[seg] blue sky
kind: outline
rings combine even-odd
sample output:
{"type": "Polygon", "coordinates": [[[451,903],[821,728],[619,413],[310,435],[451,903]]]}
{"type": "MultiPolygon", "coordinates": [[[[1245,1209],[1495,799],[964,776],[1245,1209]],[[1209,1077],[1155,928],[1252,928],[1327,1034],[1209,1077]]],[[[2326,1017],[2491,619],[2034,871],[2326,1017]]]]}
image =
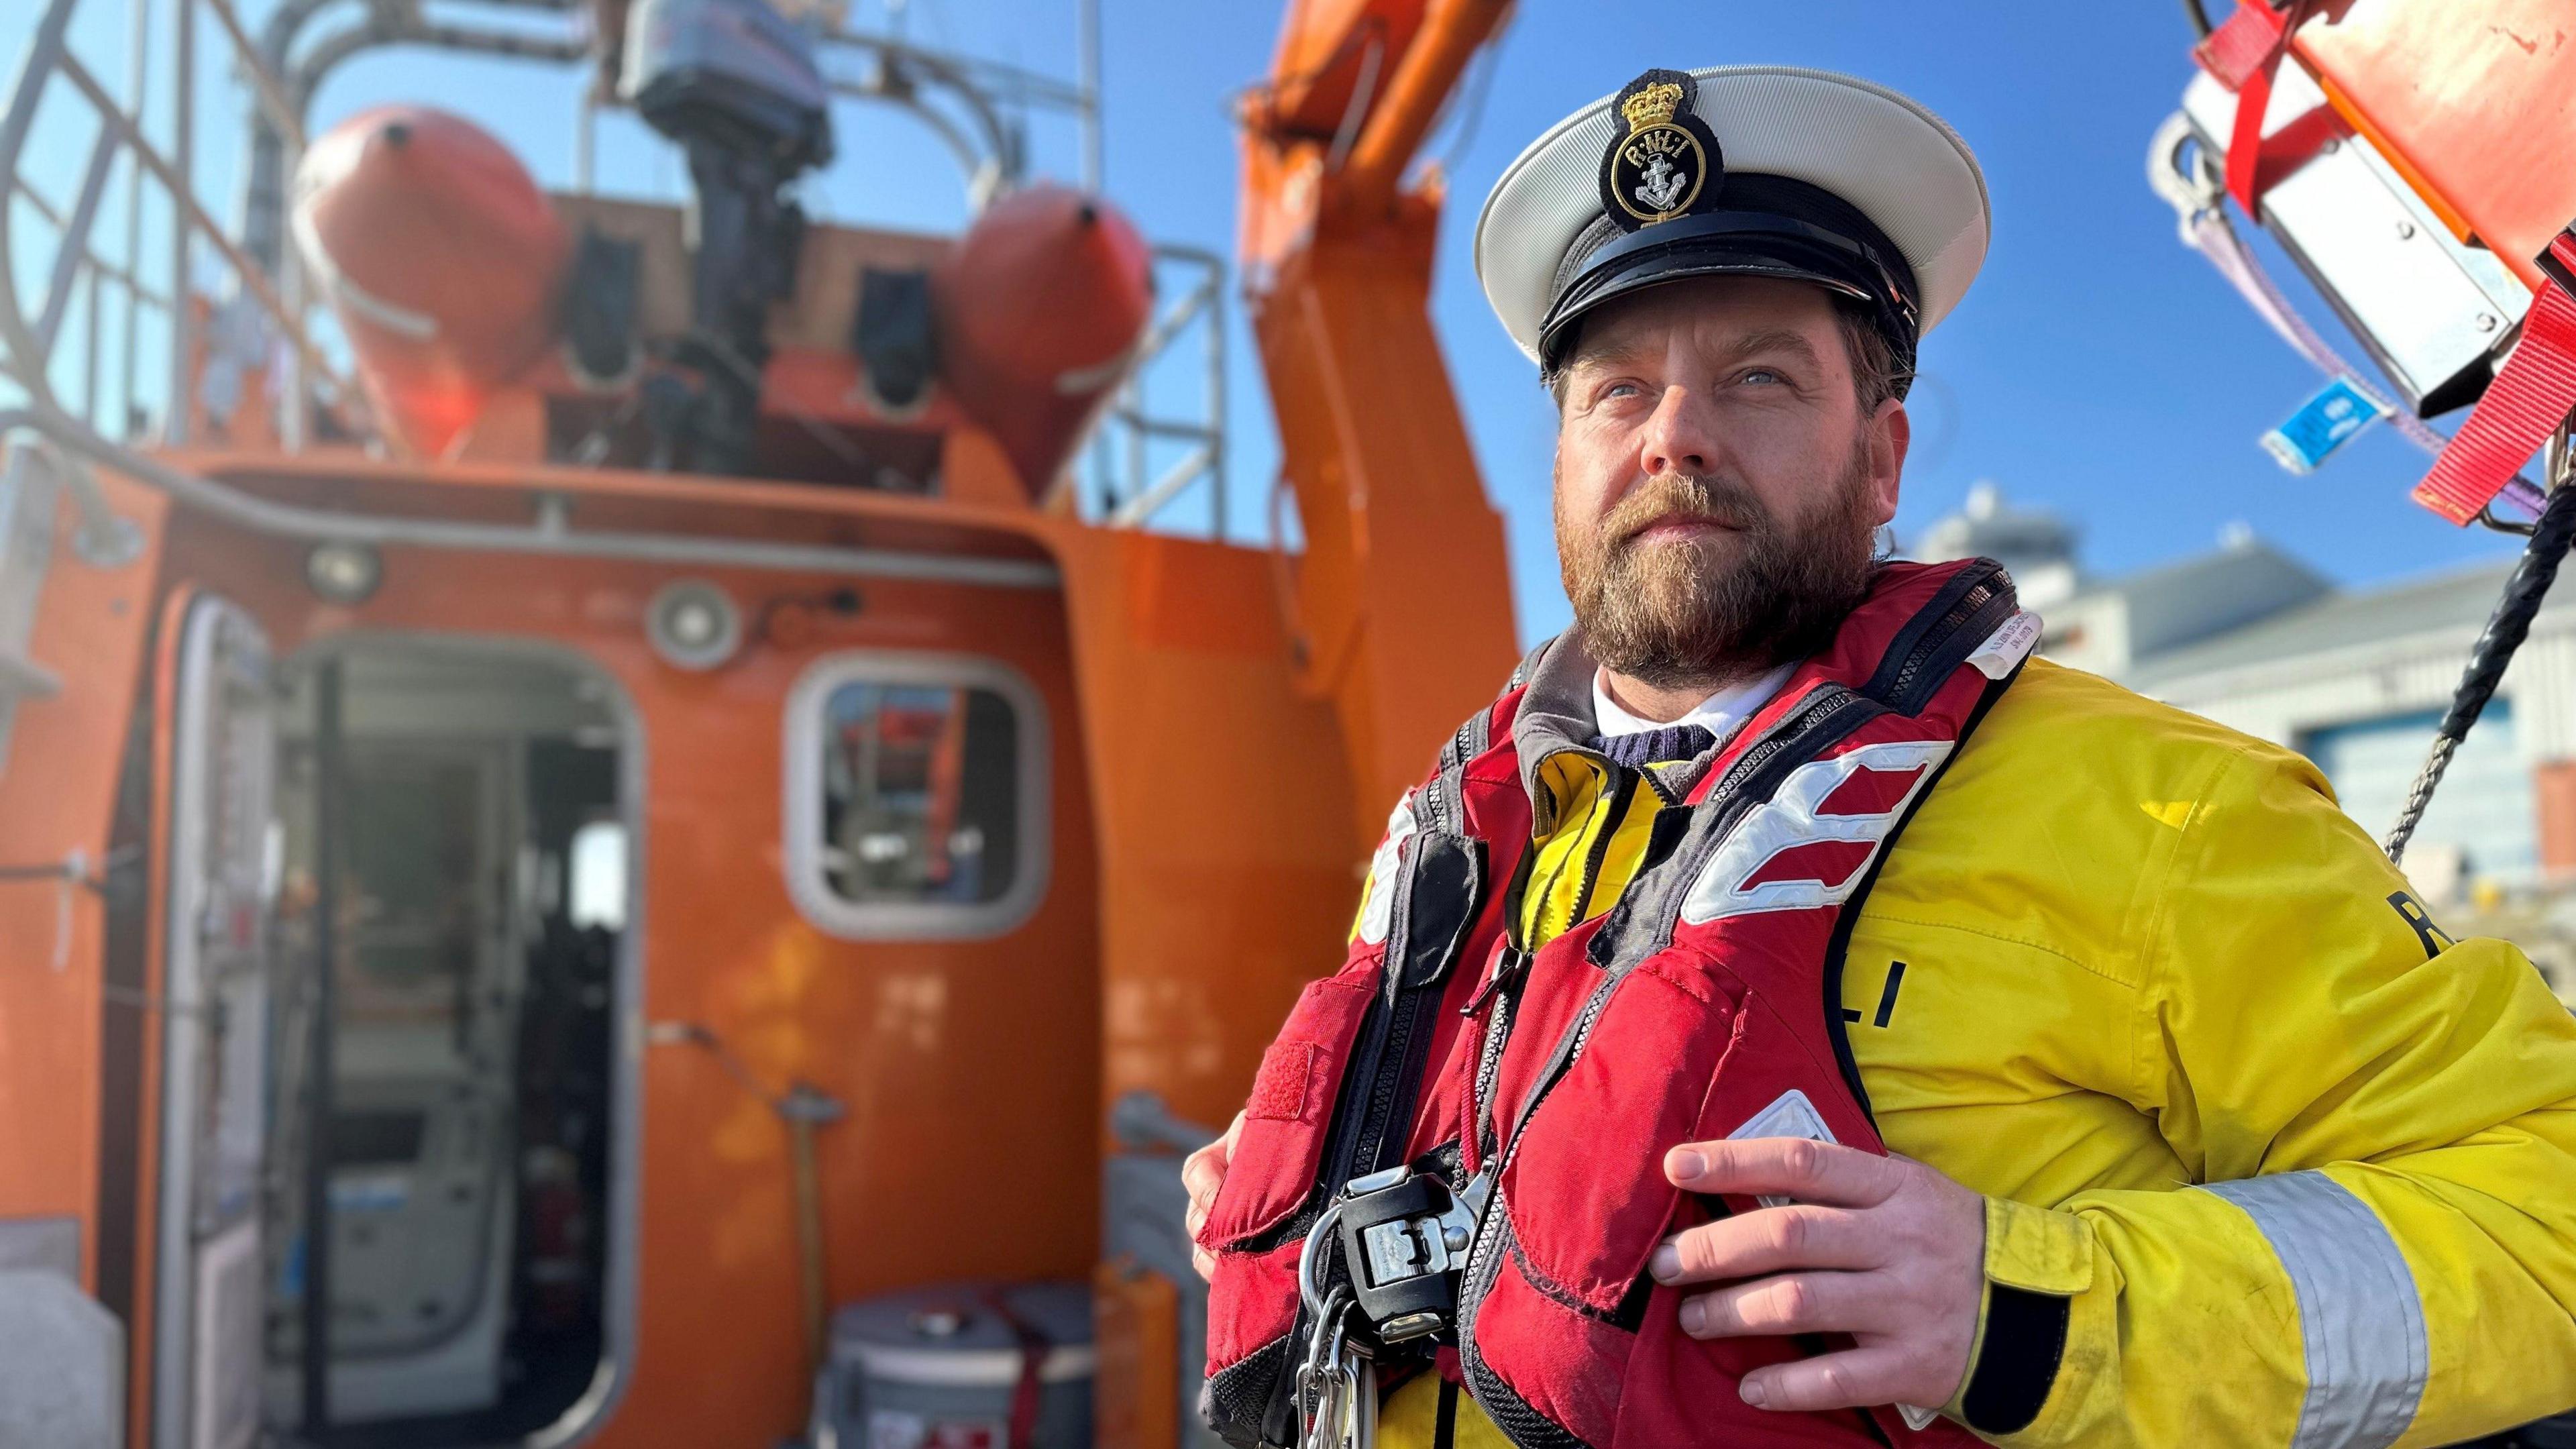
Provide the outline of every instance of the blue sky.
{"type": "MultiPolygon", "coordinates": [[[[1801,5],[1625,0],[1521,0],[1472,132],[1452,121],[1429,148],[1452,159],[1452,208],[1442,234],[1431,306],[1488,488],[1509,522],[1521,631],[1534,637],[1563,623],[1545,498],[1554,414],[1477,289],[1466,243],[1476,204],[1520,147],[1559,117],[1649,67],[1768,61],[1850,71],[1910,92],[1946,117],[1980,155],[1992,193],[1996,227],[1989,266],[1957,313],[1927,342],[1899,534],[1912,536],[1990,477],[2015,501],[2055,507],[2081,525],[2088,565],[2112,573],[2208,547],[2236,519],[2340,581],[2357,585],[2511,551],[2506,539],[2452,529],[2404,500],[2424,460],[2387,429],[2372,429],[2308,480],[2287,476],[2254,443],[2320,384],[2175,236],[2172,214],[2143,183],[2145,142],[2188,78],[2188,32],[2172,0],[1827,0],[1801,5]]],[[[1282,7],[1267,0],[1103,0],[1107,190],[1155,238],[1231,252],[1237,161],[1228,98],[1265,73],[1282,7]]],[[[385,51],[344,66],[316,100],[317,128],[379,99],[425,99],[463,112],[502,134],[550,185],[570,180],[575,77],[543,66],[385,51]]],[[[889,113],[847,107],[839,119],[842,160],[808,190],[808,205],[823,217],[947,231],[966,217],[957,176],[915,124],[889,113]]],[[[915,36],[1070,77],[1074,68],[1074,0],[912,0],[895,22],[915,36]]],[[[1266,397],[1238,312],[1234,322],[1232,508],[1238,534],[1255,530],[1277,453],[1266,397]]],[[[598,182],[607,191],[676,197],[684,175],[675,155],[629,118],[603,122],[598,182]]],[[[122,2],[85,0],[78,47],[111,77],[123,74],[122,2]]],[[[1077,162],[1072,128],[1037,115],[1031,124],[1038,170],[1070,178],[1077,162]]],[[[230,141],[201,141],[205,185],[230,196],[230,141]]],[[[0,5],[0,55],[20,49],[33,3],[0,5]]],[[[85,136],[46,146],[39,171],[75,172],[85,136]]],[[[890,24],[883,0],[857,0],[857,24],[890,24]]],[[[2282,265],[2287,284],[2332,333],[2332,317],[2282,265]]],[[[209,110],[201,136],[231,137],[230,117],[209,110]]],[[[1205,508],[1194,500],[1172,510],[1176,527],[1205,508]]]]}

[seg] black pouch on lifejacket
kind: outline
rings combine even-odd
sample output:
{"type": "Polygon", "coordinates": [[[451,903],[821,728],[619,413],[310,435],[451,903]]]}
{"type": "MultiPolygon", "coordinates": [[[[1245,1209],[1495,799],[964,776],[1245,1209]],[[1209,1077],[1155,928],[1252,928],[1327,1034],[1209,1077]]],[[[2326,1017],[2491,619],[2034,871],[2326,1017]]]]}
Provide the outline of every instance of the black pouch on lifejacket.
{"type": "MultiPolygon", "coordinates": [[[[1405,1153],[1443,1022],[1491,890],[1485,845],[1466,830],[1464,767],[1484,749],[1490,712],[1482,713],[1443,750],[1441,771],[1409,800],[1412,830],[1397,846],[1391,891],[1382,951],[1356,951],[1340,973],[1309,986],[1264,1060],[1237,1154],[1254,1172],[1228,1175],[1200,1238],[1228,1264],[1211,1291],[1210,1375],[1202,1396],[1202,1416],[1229,1444],[1293,1444],[1297,1417],[1294,1342],[1307,1314],[1293,1285],[1303,1241],[1353,1183],[1383,1211],[1355,1213],[1346,1227],[1378,1251],[1390,1278],[1404,1251],[1435,1252],[1452,1187],[1435,1162],[1407,1163],[1405,1153]]],[[[1428,1306],[1414,1297],[1389,1292],[1396,1318],[1428,1306]]],[[[1335,1254],[1331,1286],[1351,1289],[1346,1260],[1335,1254]]]]}

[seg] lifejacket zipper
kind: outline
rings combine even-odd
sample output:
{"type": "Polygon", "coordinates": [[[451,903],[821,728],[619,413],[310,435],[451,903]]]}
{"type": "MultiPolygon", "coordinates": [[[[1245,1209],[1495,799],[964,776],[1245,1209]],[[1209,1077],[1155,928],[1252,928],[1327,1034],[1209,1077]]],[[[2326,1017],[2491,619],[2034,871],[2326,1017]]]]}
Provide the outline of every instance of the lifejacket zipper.
{"type": "Polygon", "coordinates": [[[1470,1015],[1490,999],[1493,1009],[1488,1016],[1467,1109],[1477,1135],[1479,1167],[1485,1166],[1494,1138],[1488,1109],[1502,1052],[1510,1030],[1510,1018],[1517,1001],[1517,986],[1531,959],[1528,952],[1507,944],[1488,978],[1469,1007],[1470,1015]]]}
{"type": "MultiPolygon", "coordinates": [[[[1789,747],[1790,742],[1843,712],[1864,702],[1861,696],[1835,687],[1830,692],[1807,703],[1741,757],[1711,791],[1699,808],[1717,807],[1742,790],[1762,767],[1789,747]]],[[[1614,975],[1596,987],[1568,1036],[1569,1045],[1552,1064],[1518,1114],[1513,1131],[1495,1168],[1498,1175],[1510,1158],[1539,1105],[1579,1057],[1591,1031],[1620,978],[1614,975]]]]}
{"type": "Polygon", "coordinates": [[[1398,990],[1380,1046],[1378,1068],[1360,1128],[1339,1173],[1342,1181],[1384,1168],[1385,1137],[1392,1125],[1389,1120],[1402,1089],[1401,1079],[1412,1062],[1413,1039],[1427,992],[1398,990]]]}
{"type": "Polygon", "coordinates": [[[1762,739],[1751,746],[1713,787],[1697,809],[1719,806],[1741,790],[1751,776],[1788,747],[1791,741],[1839,713],[1861,702],[1863,697],[1841,686],[1833,685],[1819,689],[1813,697],[1762,739]]]}
{"type": "MultiPolygon", "coordinates": [[[[1488,1260],[1497,1237],[1503,1197],[1502,1177],[1540,1106],[1580,1056],[1620,977],[1614,975],[1594,988],[1569,1035],[1567,1048],[1551,1066],[1520,1110],[1512,1132],[1492,1161],[1481,1169],[1492,1173],[1493,1181],[1462,1268],[1457,1330],[1463,1355],[1468,1353],[1474,1317],[1481,1304],[1488,1260]]],[[[1747,751],[1712,788],[1700,808],[1714,807],[1743,789],[1755,772],[1789,746],[1788,742],[1863,700],[1847,689],[1833,688],[1822,697],[1810,700],[1747,751]]],[[[1485,1057],[1480,1061],[1478,1100],[1471,1104],[1483,1131],[1491,1127],[1491,1112],[1482,1099],[1489,1093],[1510,1028],[1502,1024],[1505,1003],[1498,1003],[1495,1017],[1489,1021],[1485,1057]]]]}
{"type": "MultiPolygon", "coordinates": [[[[1396,1103],[1405,1091],[1399,1079],[1411,1060],[1424,992],[1403,990],[1404,955],[1413,947],[1409,920],[1401,932],[1390,935],[1381,967],[1387,986],[1364,1014],[1359,1047],[1349,1066],[1370,1065],[1373,1069],[1366,1099],[1359,1103],[1359,1119],[1328,1138],[1325,1155],[1327,1196],[1352,1178],[1383,1168],[1384,1141],[1396,1103]],[[1387,1056],[1392,1050],[1396,1056],[1392,1071],[1387,1056]]],[[[1444,759],[1442,768],[1418,798],[1429,831],[1463,834],[1463,800],[1455,798],[1462,763],[1444,759]]],[[[1475,721],[1470,719],[1443,755],[1462,749],[1475,721]]],[[[1411,856],[1419,856],[1426,833],[1417,831],[1411,856]]],[[[1416,861],[1400,856],[1399,871],[1414,870],[1416,861]]]]}
{"type": "Polygon", "coordinates": [[[1575,902],[1569,912],[1565,927],[1569,930],[1586,919],[1609,848],[1621,826],[1641,778],[1640,773],[1613,765],[1613,782],[1602,824],[1585,856],[1575,902]]]}
{"type": "Polygon", "coordinates": [[[1991,582],[1982,582],[1968,590],[1924,637],[1900,668],[1890,692],[1893,697],[1904,697],[1925,663],[1949,637],[1995,597],[1997,590],[1991,582]]]}

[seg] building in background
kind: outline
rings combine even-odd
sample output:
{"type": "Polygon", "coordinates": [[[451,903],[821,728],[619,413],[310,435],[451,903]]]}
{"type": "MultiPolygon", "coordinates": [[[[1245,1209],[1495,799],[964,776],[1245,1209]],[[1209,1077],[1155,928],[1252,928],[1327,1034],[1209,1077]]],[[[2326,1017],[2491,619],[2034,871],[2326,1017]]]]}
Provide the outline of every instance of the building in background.
{"type": "MultiPolygon", "coordinates": [[[[2475,639],[2500,595],[2509,559],[2366,588],[2340,590],[2311,568],[2232,524],[2212,550],[2119,576],[2095,577],[2081,567],[2075,528],[2051,512],[2010,506],[1992,484],[1978,484],[1961,512],[1934,523],[1911,552],[1928,561],[1982,554],[2004,561],[2046,623],[2043,652],[2243,731],[2297,749],[2318,763],[2347,812],[2375,839],[2394,822],[2475,639]]],[[[2457,755],[2407,853],[2406,866],[2420,893],[2471,929],[2505,935],[2527,946],[2564,994],[2576,990],[2576,593],[2552,596],[2480,722],[2457,755]]]]}

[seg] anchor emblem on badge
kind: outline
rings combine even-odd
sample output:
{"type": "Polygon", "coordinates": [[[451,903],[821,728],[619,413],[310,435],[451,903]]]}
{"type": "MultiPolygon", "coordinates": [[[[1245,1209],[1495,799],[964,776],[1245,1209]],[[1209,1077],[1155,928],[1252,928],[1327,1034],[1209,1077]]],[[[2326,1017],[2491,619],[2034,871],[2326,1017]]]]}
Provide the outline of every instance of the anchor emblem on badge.
{"type": "Polygon", "coordinates": [[[1604,157],[1600,186],[1606,213],[1624,229],[1630,231],[1702,210],[1714,202],[1723,179],[1718,140],[1696,113],[1696,80],[1684,71],[1648,70],[1620,92],[1611,106],[1619,125],[1604,157]]]}
{"type": "Polygon", "coordinates": [[[1669,211],[1691,181],[1689,173],[1675,169],[1667,156],[1655,155],[1647,164],[1644,183],[1637,188],[1637,196],[1650,210],[1660,213],[1669,211]]]}

